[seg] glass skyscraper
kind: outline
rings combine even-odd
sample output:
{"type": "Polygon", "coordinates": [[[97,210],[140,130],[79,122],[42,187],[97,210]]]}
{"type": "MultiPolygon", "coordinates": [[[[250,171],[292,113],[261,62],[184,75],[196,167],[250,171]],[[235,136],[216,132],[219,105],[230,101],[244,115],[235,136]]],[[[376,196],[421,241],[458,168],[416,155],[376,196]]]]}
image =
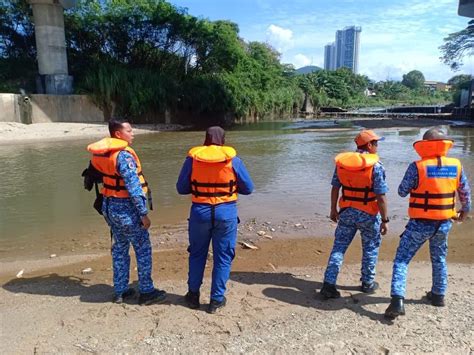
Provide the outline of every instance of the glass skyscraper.
{"type": "Polygon", "coordinates": [[[352,72],[357,73],[358,71],[360,39],[361,27],[357,26],[350,26],[340,30],[336,31],[335,42],[325,46],[325,51],[324,68],[327,70],[334,70],[343,67],[349,68],[352,72]]]}

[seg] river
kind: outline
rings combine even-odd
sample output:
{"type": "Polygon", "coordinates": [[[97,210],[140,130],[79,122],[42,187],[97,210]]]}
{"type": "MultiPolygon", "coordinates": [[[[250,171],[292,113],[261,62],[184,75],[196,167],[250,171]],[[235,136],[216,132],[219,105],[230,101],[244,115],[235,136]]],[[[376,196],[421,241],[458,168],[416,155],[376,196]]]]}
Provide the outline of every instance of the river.
{"type": "MultiPolygon", "coordinates": [[[[46,255],[58,251],[76,252],[70,245],[82,245],[93,249],[107,240],[107,229],[104,221],[91,207],[96,194],[83,190],[81,172],[87,165],[89,157],[85,147],[91,139],[65,142],[2,146],[0,152],[2,167],[0,174],[0,258],[46,255]]],[[[238,127],[226,133],[226,144],[234,146],[245,163],[255,182],[255,193],[249,196],[242,196],[239,201],[241,221],[256,219],[273,223],[307,223],[313,226],[306,234],[321,237],[331,236],[333,229],[328,219],[330,182],[334,168],[333,157],[340,152],[354,149],[353,139],[359,128],[354,126],[341,129],[331,129],[331,121],[305,122],[277,122],[238,127]]],[[[178,228],[185,229],[190,202],[189,196],[179,196],[174,186],[188,149],[203,142],[204,132],[164,132],[137,136],[133,146],[141,158],[145,174],[153,191],[155,210],[150,213],[155,227],[178,228]]],[[[379,154],[385,167],[390,191],[388,195],[391,234],[400,234],[406,221],[407,200],[399,197],[396,192],[408,164],[418,158],[411,144],[422,137],[425,128],[386,128],[374,130],[386,139],[379,144],[379,154]]],[[[474,175],[474,128],[446,127],[455,144],[449,155],[461,159],[471,182],[474,175]]],[[[454,233],[470,233],[474,224],[472,219],[454,233]]]]}

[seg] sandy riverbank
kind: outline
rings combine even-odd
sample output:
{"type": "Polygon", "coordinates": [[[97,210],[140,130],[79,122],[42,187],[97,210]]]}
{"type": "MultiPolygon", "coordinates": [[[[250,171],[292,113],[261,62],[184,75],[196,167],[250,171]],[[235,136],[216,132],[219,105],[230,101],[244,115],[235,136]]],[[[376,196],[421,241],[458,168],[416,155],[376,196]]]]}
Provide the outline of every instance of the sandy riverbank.
{"type": "MultiPolygon", "coordinates": [[[[101,248],[88,243],[82,251],[90,254],[65,255],[58,251],[56,257],[0,261],[0,353],[207,353],[211,352],[250,353],[298,352],[337,353],[468,353],[474,350],[472,335],[474,284],[472,280],[474,241],[471,237],[472,223],[471,219],[464,223],[455,225],[450,236],[449,265],[450,282],[448,307],[441,309],[430,306],[423,297],[430,286],[431,270],[427,246],[423,246],[410,267],[407,300],[407,316],[392,323],[385,321],[382,315],[389,301],[391,264],[399,239],[393,232],[383,240],[377,278],[382,288],[371,297],[358,292],[360,265],[360,240],[357,236],[347,253],[339,281],[344,298],[326,303],[316,297],[316,290],[320,290],[325,265],[334,239],[317,237],[320,228],[317,223],[275,223],[251,221],[239,226],[239,240],[258,246],[258,250],[246,249],[238,245],[228,293],[228,306],[213,317],[202,310],[194,311],[185,307],[182,298],[186,291],[187,257],[184,226],[179,228],[154,227],[151,232],[155,252],[153,277],[157,286],[168,290],[169,298],[165,304],[140,308],[133,299],[129,304],[117,305],[110,303],[112,295],[112,275],[108,239],[97,234],[96,239],[102,239],[101,248]],[[81,274],[85,268],[92,268],[92,274],[81,274]],[[23,269],[21,279],[15,276],[23,269]]],[[[209,260],[202,292],[202,303],[208,302],[211,262],[209,260]]],[[[132,257],[131,280],[136,288],[136,268],[132,257]]]]}
{"type": "MultiPolygon", "coordinates": [[[[376,353],[403,352],[468,353],[474,350],[472,333],[474,284],[471,277],[474,241],[464,234],[450,240],[450,285],[447,308],[440,309],[429,306],[423,296],[430,286],[431,270],[426,245],[410,266],[407,300],[407,316],[392,323],[385,321],[382,315],[388,303],[392,260],[399,237],[384,238],[377,278],[382,288],[374,295],[363,295],[357,289],[359,278],[360,242],[357,238],[349,249],[339,280],[343,297],[339,300],[323,302],[315,293],[321,286],[325,264],[332,244],[332,238],[279,239],[253,239],[258,251],[238,247],[228,293],[229,305],[214,317],[201,310],[193,311],[183,306],[182,297],[186,290],[187,256],[185,244],[164,250],[165,246],[154,248],[154,279],[158,287],[169,291],[169,300],[163,305],[139,307],[134,299],[130,304],[118,305],[110,303],[112,274],[110,255],[88,255],[27,262],[22,278],[15,277],[20,264],[0,263],[0,298],[1,330],[0,352],[5,353],[117,353],[137,353],[168,352],[191,353],[216,352],[290,352],[346,353],[351,352],[376,353]],[[87,267],[94,269],[92,274],[83,275],[81,271],[87,267]]],[[[203,303],[208,302],[210,260],[202,293],[203,303]]],[[[132,280],[136,280],[135,266],[132,261],[132,280]]]]}
{"type": "MultiPolygon", "coordinates": [[[[39,123],[28,125],[12,122],[0,122],[0,144],[13,144],[37,142],[45,142],[62,141],[74,139],[92,138],[108,136],[108,129],[106,124],[76,123],[66,123],[62,122],[50,123],[39,123]]],[[[154,125],[134,125],[134,134],[144,134],[162,131],[170,131],[181,130],[185,126],[174,124],[158,124],[154,125]]]]}
{"type": "MultiPolygon", "coordinates": [[[[74,139],[93,138],[107,136],[108,132],[106,124],[76,123],[66,123],[62,122],[50,123],[40,123],[28,125],[12,122],[0,122],[0,145],[7,144],[20,144],[36,142],[45,142],[62,141],[74,139]]],[[[341,123],[348,122],[353,122],[354,125],[372,129],[379,128],[406,127],[426,127],[452,124],[452,121],[423,118],[366,118],[362,117],[360,118],[334,118],[335,122],[341,123]]],[[[134,129],[135,134],[144,134],[162,131],[178,131],[187,127],[176,124],[155,124],[153,125],[134,125],[134,129]]],[[[324,128],[318,128],[313,130],[344,130],[349,128],[343,126],[342,128],[336,128],[332,127],[324,128]]],[[[327,119],[332,120],[333,118],[323,118],[323,121],[327,119]]],[[[310,131],[314,129],[309,128],[304,130],[310,131]]],[[[463,123],[466,126],[469,122],[463,123]]]]}

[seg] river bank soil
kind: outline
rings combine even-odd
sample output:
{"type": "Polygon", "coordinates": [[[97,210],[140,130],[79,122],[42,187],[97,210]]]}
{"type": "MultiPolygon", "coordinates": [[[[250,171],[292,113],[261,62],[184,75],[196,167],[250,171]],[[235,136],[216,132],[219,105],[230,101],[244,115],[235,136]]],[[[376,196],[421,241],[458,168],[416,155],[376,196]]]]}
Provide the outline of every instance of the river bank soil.
{"type": "MultiPolygon", "coordinates": [[[[66,123],[62,122],[48,123],[39,123],[27,125],[13,122],[0,122],[0,144],[26,143],[35,142],[62,141],[67,140],[100,137],[109,136],[107,124],[75,123],[66,123]]],[[[134,134],[143,134],[161,131],[175,131],[183,129],[183,126],[175,124],[157,124],[153,125],[137,125],[134,130],[134,134]]]]}
{"type": "MultiPolygon", "coordinates": [[[[139,307],[133,299],[128,304],[118,305],[110,303],[112,292],[111,282],[112,276],[110,255],[77,255],[73,257],[58,256],[45,260],[14,262],[0,262],[0,298],[1,330],[0,353],[101,353],[132,352],[137,353],[168,352],[191,353],[218,352],[252,352],[265,353],[290,351],[328,353],[390,353],[394,352],[469,353],[473,351],[474,285],[472,278],[472,259],[474,244],[467,231],[450,240],[449,267],[450,286],[445,309],[432,307],[424,297],[431,284],[431,269],[426,245],[420,252],[410,266],[406,305],[407,315],[393,322],[386,321],[382,316],[390,298],[391,263],[399,237],[386,237],[382,245],[377,279],[382,287],[373,296],[358,292],[360,272],[360,239],[356,238],[348,251],[338,282],[342,295],[340,300],[322,301],[315,292],[320,289],[326,261],[332,245],[332,238],[253,238],[240,238],[259,249],[248,249],[239,244],[228,290],[228,305],[216,315],[209,315],[203,309],[195,311],[185,307],[182,298],[186,291],[187,256],[186,245],[160,245],[155,247],[154,262],[154,279],[157,287],[166,289],[170,296],[165,304],[139,307]],[[21,277],[15,277],[22,264],[24,268],[21,277]],[[83,271],[88,268],[92,269],[91,274],[83,271]]],[[[212,261],[209,259],[202,294],[202,303],[208,302],[212,261]]],[[[136,288],[136,269],[132,261],[131,278],[136,288]]]]}
{"type": "MultiPolygon", "coordinates": [[[[38,142],[59,141],[88,138],[92,138],[108,136],[107,124],[77,123],[67,123],[63,122],[47,123],[39,123],[27,125],[13,122],[0,122],[0,145],[9,144],[17,144],[38,142]]],[[[335,123],[340,123],[351,122],[355,125],[367,128],[415,127],[425,127],[450,124],[450,121],[425,118],[365,118],[334,118],[335,123]]],[[[143,134],[161,131],[178,131],[189,127],[177,124],[152,124],[148,125],[134,125],[134,134],[143,134]]],[[[333,118],[324,118],[332,120],[333,118]]],[[[334,127],[326,129],[334,129],[334,127]]]]}

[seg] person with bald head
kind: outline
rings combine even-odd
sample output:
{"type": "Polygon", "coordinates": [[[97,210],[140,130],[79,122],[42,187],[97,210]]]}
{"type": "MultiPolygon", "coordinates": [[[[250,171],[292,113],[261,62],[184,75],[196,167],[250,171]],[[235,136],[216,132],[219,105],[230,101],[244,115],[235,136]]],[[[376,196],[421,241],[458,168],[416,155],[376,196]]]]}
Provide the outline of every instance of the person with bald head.
{"type": "Polygon", "coordinates": [[[459,159],[447,157],[448,152],[454,144],[453,140],[447,138],[445,133],[440,128],[431,128],[423,134],[423,139],[414,143],[414,148],[422,159],[410,164],[398,189],[399,196],[405,197],[410,193],[408,212],[410,219],[401,237],[394,261],[391,288],[391,302],[385,313],[385,318],[392,319],[405,314],[404,302],[406,287],[406,280],[409,262],[425,242],[429,241],[430,254],[432,265],[432,287],[426,296],[433,306],[441,307],[445,306],[445,296],[447,288],[447,267],[446,260],[448,235],[454,220],[463,221],[466,217],[471,208],[471,192],[468,180],[459,159]],[[456,211],[456,191],[460,200],[461,208],[459,212],[456,211]]]}
{"type": "Polygon", "coordinates": [[[221,127],[214,126],[207,128],[204,144],[191,149],[184,163],[176,185],[179,194],[191,194],[192,203],[189,221],[189,257],[188,292],[185,296],[185,301],[189,308],[196,309],[200,307],[200,289],[202,282],[210,244],[212,240],[213,256],[213,264],[210,302],[207,309],[207,313],[214,313],[226,304],[225,291],[230,274],[232,261],[235,255],[235,249],[237,238],[237,226],[238,222],[237,207],[238,194],[249,195],[253,190],[253,182],[244,164],[237,154],[234,148],[225,145],[225,132],[221,127]]]}

